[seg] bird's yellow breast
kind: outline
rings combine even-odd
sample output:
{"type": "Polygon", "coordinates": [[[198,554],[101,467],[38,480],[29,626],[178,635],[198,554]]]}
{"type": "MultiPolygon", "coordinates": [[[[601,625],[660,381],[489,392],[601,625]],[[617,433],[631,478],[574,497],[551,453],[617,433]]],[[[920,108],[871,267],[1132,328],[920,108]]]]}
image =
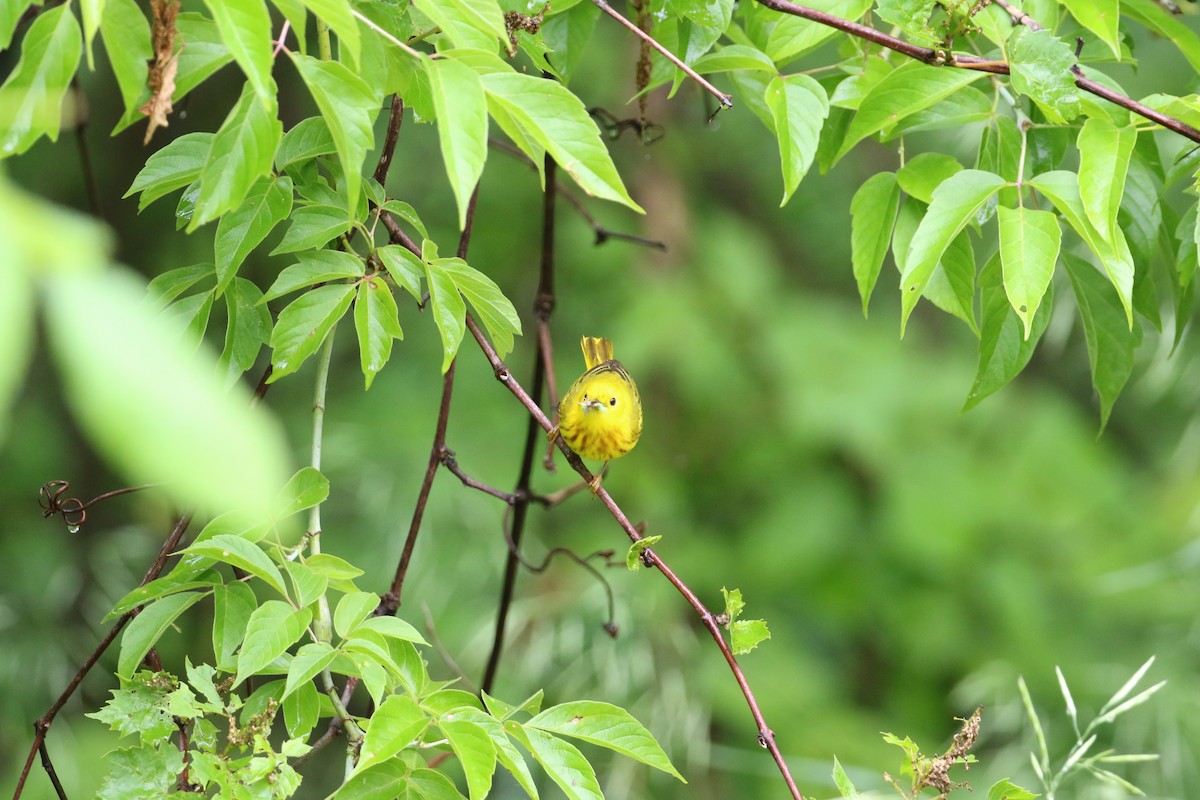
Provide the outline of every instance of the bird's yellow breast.
{"type": "Polygon", "coordinates": [[[607,461],[625,454],[636,445],[642,429],[642,414],[640,400],[635,385],[618,361],[608,361],[591,368],[573,384],[561,401],[559,408],[559,432],[568,445],[585,458],[607,461]]]}

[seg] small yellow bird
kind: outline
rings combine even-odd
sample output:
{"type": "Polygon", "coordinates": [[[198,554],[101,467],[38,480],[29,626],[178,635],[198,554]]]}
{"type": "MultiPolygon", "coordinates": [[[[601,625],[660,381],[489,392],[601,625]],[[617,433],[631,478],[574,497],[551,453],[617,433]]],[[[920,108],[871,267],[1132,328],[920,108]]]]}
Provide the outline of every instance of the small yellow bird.
{"type": "Polygon", "coordinates": [[[607,462],[623,455],[634,447],[642,433],[643,415],[641,401],[635,384],[622,364],[614,359],[612,342],[605,338],[583,337],[581,343],[587,369],[585,373],[573,383],[560,402],[558,426],[547,434],[552,442],[558,435],[581,456],[605,462],[591,483],[594,492],[598,490],[603,469],[607,462]]]}

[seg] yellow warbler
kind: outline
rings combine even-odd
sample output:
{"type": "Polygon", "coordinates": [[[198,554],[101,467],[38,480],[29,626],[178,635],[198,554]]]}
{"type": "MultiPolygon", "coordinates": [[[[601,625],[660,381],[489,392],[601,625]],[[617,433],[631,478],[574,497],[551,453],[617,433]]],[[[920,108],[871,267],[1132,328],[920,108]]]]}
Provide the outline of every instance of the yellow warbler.
{"type": "MultiPolygon", "coordinates": [[[[573,383],[562,399],[558,409],[559,426],[550,432],[549,437],[561,436],[570,447],[583,457],[605,462],[622,456],[635,446],[641,433],[643,419],[642,406],[636,385],[620,362],[614,360],[612,342],[605,338],[583,337],[581,343],[587,369],[585,373],[573,383]]],[[[592,484],[593,490],[599,489],[599,472],[592,484]]]]}

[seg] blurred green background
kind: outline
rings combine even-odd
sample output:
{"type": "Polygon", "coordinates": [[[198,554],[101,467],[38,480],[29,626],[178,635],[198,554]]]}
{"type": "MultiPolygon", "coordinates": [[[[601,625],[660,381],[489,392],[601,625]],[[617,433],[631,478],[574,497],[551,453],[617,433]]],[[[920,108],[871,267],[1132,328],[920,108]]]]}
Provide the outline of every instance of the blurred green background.
{"type": "MultiPolygon", "coordinates": [[[[1062,667],[1085,720],[1149,657],[1158,657],[1145,682],[1170,680],[1159,696],[1102,730],[1101,745],[1162,754],[1160,762],[1121,771],[1154,798],[1194,798],[1200,785],[1200,651],[1197,513],[1200,367],[1189,335],[1175,353],[1148,325],[1135,375],[1101,436],[1086,354],[1065,290],[1034,362],[1014,384],[965,415],[959,412],[974,374],[974,341],[965,327],[924,304],[901,342],[891,266],[864,320],[849,267],[849,200],[863,178],[896,165],[893,152],[868,143],[824,177],[813,172],[783,209],[777,155],[759,122],[742,106],[708,124],[706,99],[686,85],[671,102],[656,94],[649,115],[667,134],[649,147],[627,135],[610,146],[644,218],[592,201],[586,206],[605,226],[666,241],[666,253],[618,241],[594,247],[592,231],[566,202],[559,204],[557,302],[552,324],[560,389],[580,372],[579,335],[607,335],[640,386],[647,423],[637,450],[614,465],[605,484],[630,517],[663,538],[656,548],[708,605],[720,609],[722,586],[743,590],[748,616],[768,619],[773,638],[741,662],[806,796],[831,797],[834,754],[862,789],[886,789],[880,773],[900,771],[900,751],[881,742],[880,730],[914,737],[928,754],[946,747],[960,717],[985,705],[978,766],[966,775],[978,793],[1002,776],[1036,789],[1027,754],[1034,746],[1015,683],[1024,674],[1058,760],[1074,741],[1053,670],[1062,667]]],[[[659,737],[689,786],[590,748],[609,797],[767,798],[785,793],[725,662],[680,596],[654,571],[607,570],[621,633],[607,637],[605,589],[579,567],[562,559],[541,575],[521,574],[496,694],[512,703],[544,688],[548,704],[587,697],[625,705],[659,737]]],[[[30,742],[31,728],[105,630],[100,617],[138,580],[170,526],[170,509],[150,491],[94,507],[79,535],[40,515],[35,496],[42,482],[65,478],[83,500],[125,484],[88,447],[64,409],[55,372],[40,341],[0,457],[0,553],[9,579],[0,590],[0,775],[12,786],[30,742]]],[[[384,592],[399,555],[431,443],[440,387],[440,345],[431,318],[409,305],[400,310],[406,336],[369,392],[364,393],[353,334],[344,323],[337,335],[326,422],[325,471],[334,488],[323,513],[325,548],[368,570],[359,585],[384,592]]],[[[505,507],[439,474],[400,614],[418,625],[432,620],[439,650],[427,653],[434,675],[478,683],[489,650],[503,563],[505,507]]],[[[112,75],[101,61],[81,82],[90,121],[85,131],[106,222],[117,230],[118,258],[148,276],[211,258],[212,225],[191,236],[172,232],[173,195],[137,216],[135,199],[120,199],[146,156],[140,126],[108,139],[119,112],[112,75]]],[[[508,362],[523,383],[532,374],[532,298],[540,250],[540,193],[535,172],[495,150],[482,183],[470,261],[498,282],[522,314],[527,332],[508,362]]],[[[515,483],[527,418],[468,338],[460,358],[448,443],[470,475],[505,490],[515,483]]],[[[85,719],[114,686],[115,649],[87,680],[50,731],[50,751],[70,797],[91,796],[107,769],[98,758],[116,744],[100,723],[85,719]]],[[[406,117],[388,193],[416,205],[445,253],[456,241],[454,208],[437,152],[436,131],[406,117]]],[[[600,504],[584,493],[551,510],[533,509],[525,542],[532,558],[556,546],[623,553],[628,542],[600,504]]],[[[571,87],[588,103],[631,117],[635,47],[603,22],[571,87]]],[[[15,181],[59,203],[86,210],[76,136],[68,131],[6,167],[15,181]]],[[[215,130],[240,86],[240,74],[229,66],[182,104],[153,147],[190,130],[215,130]]],[[[1194,79],[1161,42],[1138,40],[1142,71],[1112,70],[1132,94],[1192,91],[1194,79]]],[[[312,365],[271,388],[266,402],[290,432],[296,468],[307,462],[312,365]]],[[[210,647],[201,610],[162,642],[167,665],[204,658],[210,647]]],[[[302,797],[320,797],[336,784],[343,754],[336,745],[306,767],[302,797]]],[[[285,127],[314,112],[289,67],[277,69],[285,127]]],[[[973,160],[979,128],[908,142],[973,160]]],[[[289,260],[256,253],[241,270],[264,288],[289,260]]],[[[536,489],[548,492],[572,483],[562,460],[557,474],[535,473],[536,489]]],[[[1122,797],[1118,790],[1082,782],[1058,797],[1122,797]]],[[[50,784],[36,764],[25,797],[52,797],[50,784]]],[[[521,797],[515,783],[499,778],[495,797],[521,797]]],[[[216,314],[209,331],[219,340],[224,321],[216,314]]]]}

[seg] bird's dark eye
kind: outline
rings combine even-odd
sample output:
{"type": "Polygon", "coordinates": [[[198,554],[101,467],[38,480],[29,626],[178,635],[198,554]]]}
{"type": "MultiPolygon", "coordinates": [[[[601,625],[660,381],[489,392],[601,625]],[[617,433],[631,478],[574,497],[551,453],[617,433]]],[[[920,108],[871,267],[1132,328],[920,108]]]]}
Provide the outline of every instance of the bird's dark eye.
{"type": "Polygon", "coordinates": [[[611,398],[610,399],[610,406],[616,406],[617,402],[617,400],[615,397],[611,398]]]}

